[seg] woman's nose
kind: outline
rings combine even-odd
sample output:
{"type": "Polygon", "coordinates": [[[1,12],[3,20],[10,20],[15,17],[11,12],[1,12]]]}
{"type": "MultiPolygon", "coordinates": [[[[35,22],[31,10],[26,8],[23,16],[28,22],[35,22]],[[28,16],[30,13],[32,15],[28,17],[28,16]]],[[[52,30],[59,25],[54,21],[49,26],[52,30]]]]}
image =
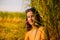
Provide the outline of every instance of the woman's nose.
{"type": "Polygon", "coordinates": [[[31,21],[32,19],[32,17],[30,16],[31,21]]]}

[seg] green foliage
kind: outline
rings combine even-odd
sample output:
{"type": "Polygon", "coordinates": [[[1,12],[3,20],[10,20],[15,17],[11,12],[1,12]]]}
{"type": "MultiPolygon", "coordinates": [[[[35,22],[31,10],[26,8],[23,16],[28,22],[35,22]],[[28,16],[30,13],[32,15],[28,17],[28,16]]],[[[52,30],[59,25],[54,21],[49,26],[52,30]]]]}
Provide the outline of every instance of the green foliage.
{"type": "Polygon", "coordinates": [[[20,13],[22,12],[1,12],[0,10],[0,17],[4,18],[8,17],[12,18],[17,17],[24,19],[26,18],[24,17],[26,17],[24,12],[20,13]]]}

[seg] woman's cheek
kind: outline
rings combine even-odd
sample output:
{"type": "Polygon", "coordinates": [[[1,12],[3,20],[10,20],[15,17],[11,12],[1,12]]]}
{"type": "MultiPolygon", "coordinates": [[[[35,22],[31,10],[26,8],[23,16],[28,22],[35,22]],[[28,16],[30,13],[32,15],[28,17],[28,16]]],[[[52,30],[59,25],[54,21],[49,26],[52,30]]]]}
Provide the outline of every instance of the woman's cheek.
{"type": "Polygon", "coordinates": [[[30,21],[30,18],[28,18],[28,21],[30,21]]]}
{"type": "Polygon", "coordinates": [[[33,16],[32,18],[33,22],[35,19],[33,16]]]}

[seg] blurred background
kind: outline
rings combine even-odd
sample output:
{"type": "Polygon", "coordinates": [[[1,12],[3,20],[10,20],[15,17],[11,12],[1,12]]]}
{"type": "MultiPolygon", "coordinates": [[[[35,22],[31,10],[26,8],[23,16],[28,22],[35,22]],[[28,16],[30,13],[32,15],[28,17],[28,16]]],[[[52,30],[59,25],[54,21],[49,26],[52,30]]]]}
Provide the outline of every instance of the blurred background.
{"type": "Polygon", "coordinates": [[[36,11],[37,9],[39,13],[42,18],[43,22],[42,23],[46,29],[47,39],[50,40],[60,40],[60,0],[0,0],[0,40],[24,40],[25,35],[26,31],[25,24],[25,19],[26,17],[25,10],[31,7],[35,7],[36,9],[36,11]]]}

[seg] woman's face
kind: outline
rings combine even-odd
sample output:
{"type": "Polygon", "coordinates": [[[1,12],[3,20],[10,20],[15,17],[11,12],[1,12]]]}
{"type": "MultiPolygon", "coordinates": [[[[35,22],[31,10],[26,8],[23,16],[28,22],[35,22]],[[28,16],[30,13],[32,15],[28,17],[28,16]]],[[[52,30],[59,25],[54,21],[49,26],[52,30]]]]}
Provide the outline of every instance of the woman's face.
{"type": "Polygon", "coordinates": [[[34,22],[35,18],[35,17],[32,11],[28,11],[30,12],[27,12],[27,20],[30,25],[34,25],[35,21],[34,22]]]}

